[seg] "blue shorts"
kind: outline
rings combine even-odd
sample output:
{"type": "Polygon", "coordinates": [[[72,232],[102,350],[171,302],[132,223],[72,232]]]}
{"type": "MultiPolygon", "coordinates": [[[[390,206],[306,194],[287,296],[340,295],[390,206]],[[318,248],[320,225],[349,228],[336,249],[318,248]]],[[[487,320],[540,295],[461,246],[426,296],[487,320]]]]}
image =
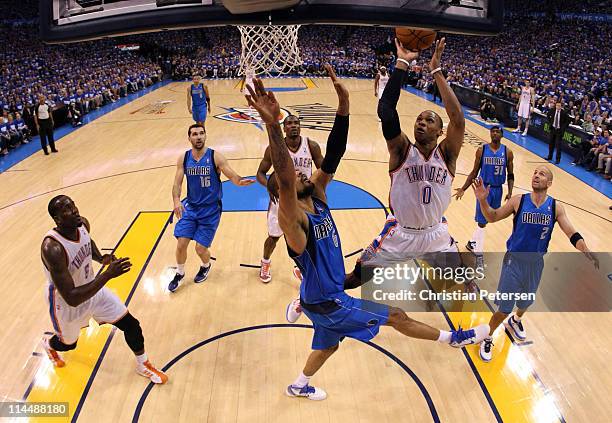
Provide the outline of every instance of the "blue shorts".
{"type": "MultiPolygon", "coordinates": [[[[503,186],[490,186],[490,190],[487,198],[488,204],[494,209],[498,209],[501,205],[502,198],[503,192],[503,186]]],[[[475,219],[477,223],[484,224],[488,223],[481,211],[480,204],[478,200],[476,202],[476,208],[475,219]]]]}
{"type": "Polygon", "coordinates": [[[221,204],[202,207],[197,207],[191,206],[183,202],[185,209],[181,218],[176,223],[174,231],[174,236],[178,238],[187,238],[195,241],[199,244],[208,248],[211,246],[218,227],[220,222],[222,208],[221,204]]]}
{"type": "MultiPolygon", "coordinates": [[[[504,257],[499,284],[498,285],[497,292],[501,294],[506,293],[518,294],[527,293],[536,294],[542,274],[544,263],[543,257],[538,257],[531,260],[527,260],[521,257],[529,257],[528,253],[520,253],[521,259],[511,253],[507,253],[504,257]]],[[[513,310],[515,305],[520,309],[525,309],[533,304],[533,300],[514,300],[516,299],[502,300],[497,299],[495,302],[499,307],[499,311],[506,314],[510,314],[513,310]]]]}
{"type": "Polygon", "coordinates": [[[205,122],[207,115],[207,108],[206,104],[203,106],[192,106],[192,116],[194,121],[197,122],[205,122]]]}
{"type": "Polygon", "coordinates": [[[313,313],[303,308],[304,312],[312,322],[314,327],[314,333],[312,343],[312,350],[321,350],[337,346],[344,336],[363,341],[369,341],[377,335],[381,326],[387,322],[389,317],[389,306],[348,296],[344,294],[335,301],[341,308],[328,314],[313,313]]]}

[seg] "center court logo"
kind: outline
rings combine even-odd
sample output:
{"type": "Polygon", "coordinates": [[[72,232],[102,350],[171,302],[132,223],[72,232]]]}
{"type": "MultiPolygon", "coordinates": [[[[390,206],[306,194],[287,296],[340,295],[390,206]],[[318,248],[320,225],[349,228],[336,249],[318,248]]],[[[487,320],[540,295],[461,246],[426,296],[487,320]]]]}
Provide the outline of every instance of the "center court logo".
{"type": "MultiPolygon", "coordinates": [[[[255,109],[246,107],[223,107],[228,112],[220,114],[214,116],[215,118],[232,122],[239,123],[250,124],[254,125],[263,131],[263,123],[259,114],[255,109]]],[[[281,107],[279,119],[281,123],[287,116],[291,114],[287,109],[281,107]]]]}

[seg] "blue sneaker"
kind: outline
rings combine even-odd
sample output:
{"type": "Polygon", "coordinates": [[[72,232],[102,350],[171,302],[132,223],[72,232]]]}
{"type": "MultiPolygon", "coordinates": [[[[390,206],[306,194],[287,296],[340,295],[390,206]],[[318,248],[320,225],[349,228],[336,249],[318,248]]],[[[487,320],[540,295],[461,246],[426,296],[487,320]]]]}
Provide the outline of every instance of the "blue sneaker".
{"type": "Polygon", "coordinates": [[[184,277],[184,274],[182,275],[178,273],[176,273],[174,277],[168,286],[168,290],[171,292],[175,292],[178,289],[179,283],[184,277]]]}
{"type": "Polygon", "coordinates": [[[452,331],[450,345],[456,348],[460,348],[466,345],[477,344],[481,342],[489,336],[489,331],[490,329],[488,324],[482,324],[471,329],[465,330],[460,327],[457,331],[452,331]]]}
{"type": "Polygon", "coordinates": [[[199,283],[204,282],[207,278],[209,273],[212,266],[210,263],[208,267],[200,266],[200,268],[198,272],[194,278],[194,283],[199,283]]]}
{"type": "Polygon", "coordinates": [[[318,388],[308,385],[301,387],[293,385],[289,385],[286,391],[286,395],[292,397],[305,397],[311,400],[319,401],[326,399],[327,395],[325,391],[320,388],[318,388]]]}
{"type": "Polygon", "coordinates": [[[523,342],[526,338],[526,332],[523,326],[521,321],[519,321],[515,320],[514,315],[511,315],[506,321],[506,326],[508,326],[512,331],[512,332],[515,336],[517,338],[523,342]]]}

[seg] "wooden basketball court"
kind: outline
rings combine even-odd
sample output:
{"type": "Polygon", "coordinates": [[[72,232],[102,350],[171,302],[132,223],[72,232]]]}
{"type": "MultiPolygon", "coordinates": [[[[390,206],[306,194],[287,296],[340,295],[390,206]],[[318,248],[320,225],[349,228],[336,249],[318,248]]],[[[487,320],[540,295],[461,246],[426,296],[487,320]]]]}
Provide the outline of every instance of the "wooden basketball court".
{"type": "MultiPolygon", "coordinates": [[[[0,303],[4,342],[0,343],[0,393],[4,400],[69,401],[70,419],[85,422],[165,421],[252,422],[315,421],[410,422],[575,421],[606,422],[612,413],[608,392],[612,387],[608,363],[612,320],[609,313],[529,313],[524,321],[532,344],[516,345],[500,329],[496,334],[493,362],[481,363],[476,345],[463,352],[443,345],[405,338],[388,327],[369,345],[348,339],[312,381],[328,390],[328,400],[319,402],[287,398],[283,391],[301,369],[310,350],[311,330],[305,317],[295,325],[285,324],[285,305],[297,295],[298,283],[291,274],[292,265],[281,240],[272,258],[273,281],[266,286],[259,281],[257,269],[240,265],[258,265],[266,235],[266,214],[260,204],[245,204],[247,196],[226,194],[224,202],[234,209],[224,213],[211,251],[215,259],[209,279],[199,286],[188,281],[173,295],[166,288],[175,266],[171,190],[177,157],[190,147],[186,129],[192,122],[185,103],[186,82],[168,84],[74,131],[58,143],[59,154],[44,157],[41,151],[1,175],[2,197],[0,204],[1,278],[4,288],[0,303]],[[134,371],[134,359],[121,334],[106,326],[84,328],[77,349],[64,355],[68,366],[54,370],[38,342],[51,327],[39,249],[43,234],[54,225],[46,210],[49,199],[60,193],[70,196],[92,224],[92,235],[98,246],[132,258],[133,270],[110,284],[143,326],[148,357],[159,366],[168,366],[169,384],[152,387],[134,371]]],[[[373,80],[345,80],[352,96],[349,147],[335,179],[365,191],[386,204],[389,183],[386,147],[376,113],[373,80]]],[[[242,176],[254,176],[267,142],[266,130],[255,125],[235,80],[208,81],[213,107],[207,121],[207,145],[223,153],[242,176]]],[[[553,168],[555,180],[549,194],[564,202],[570,218],[594,251],[610,250],[609,199],[559,168],[553,168]]],[[[275,94],[284,108],[303,117],[302,131],[324,147],[337,101],[332,85],[325,79],[282,79],[265,81],[268,86],[282,89],[275,94]]],[[[384,208],[356,207],[333,211],[346,255],[366,246],[381,230],[385,217],[384,208]]],[[[474,231],[474,195],[469,191],[461,201],[453,201],[446,214],[452,234],[462,247],[474,231]]],[[[459,188],[472,166],[476,146],[490,138],[487,129],[468,120],[466,142],[459,158],[454,186],[459,188]]],[[[532,171],[544,160],[506,139],[514,153],[515,195],[530,190],[532,171]]],[[[438,328],[489,321],[490,312],[415,313],[413,317],[438,328]]],[[[404,91],[398,107],[404,131],[410,134],[417,113],[431,108],[445,117],[444,109],[404,91]]],[[[487,226],[487,251],[504,251],[512,222],[508,219],[487,226]]],[[[572,251],[573,247],[558,227],[553,235],[549,251],[572,251]]],[[[191,246],[186,268],[188,280],[196,273],[199,262],[191,246]]],[[[346,268],[353,268],[355,256],[345,260],[346,268]]]]}

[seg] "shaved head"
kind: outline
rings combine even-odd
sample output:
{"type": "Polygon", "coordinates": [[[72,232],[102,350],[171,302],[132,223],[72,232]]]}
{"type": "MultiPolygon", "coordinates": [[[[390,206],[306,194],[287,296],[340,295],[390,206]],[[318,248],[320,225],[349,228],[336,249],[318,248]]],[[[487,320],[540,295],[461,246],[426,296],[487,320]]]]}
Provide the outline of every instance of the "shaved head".
{"type": "Polygon", "coordinates": [[[547,178],[551,183],[553,180],[553,173],[551,169],[548,166],[542,165],[537,167],[539,168],[538,169],[542,170],[547,174],[547,178]]]}
{"type": "Polygon", "coordinates": [[[54,197],[53,197],[48,204],[48,211],[51,217],[56,217],[62,206],[62,200],[66,199],[71,200],[65,195],[59,195],[54,197]]]}

